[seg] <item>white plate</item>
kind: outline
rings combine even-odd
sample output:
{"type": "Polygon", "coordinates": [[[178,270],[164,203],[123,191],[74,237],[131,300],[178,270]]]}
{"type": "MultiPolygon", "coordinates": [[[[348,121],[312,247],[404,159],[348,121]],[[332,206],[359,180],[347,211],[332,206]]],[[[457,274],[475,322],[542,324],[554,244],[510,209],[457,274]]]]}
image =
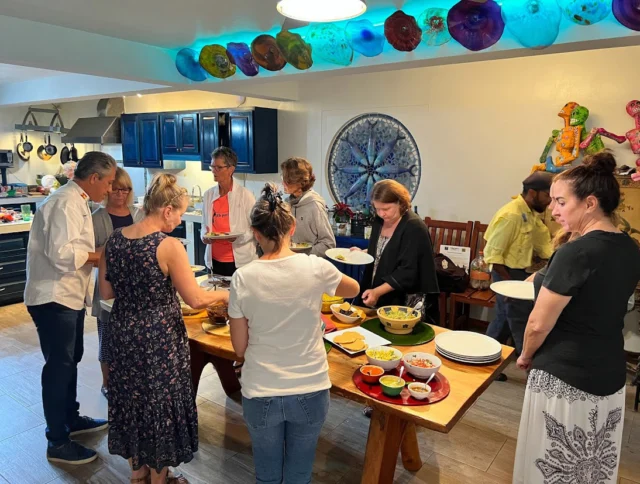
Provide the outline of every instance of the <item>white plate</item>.
{"type": "Polygon", "coordinates": [[[490,289],[503,296],[515,299],[531,301],[534,301],[535,297],[534,285],[533,282],[508,280],[496,282],[491,284],[490,289]]]}
{"type": "Polygon", "coordinates": [[[488,364],[500,360],[501,355],[491,359],[482,361],[478,360],[472,360],[464,358],[443,353],[443,352],[438,349],[437,348],[437,352],[446,358],[458,362],[468,364],[488,364]]]}
{"type": "Polygon", "coordinates": [[[358,251],[352,251],[348,248],[334,248],[326,251],[326,256],[335,261],[338,262],[350,265],[367,265],[374,262],[374,258],[366,252],[358,251]],[[343,256],[346,260],[341,260],[336,257],[339,255],[343,256]]]}
{"type": "Polygon", "coordinates": [[[360,327],[355,327],[333,332],[324,335],[325,339],[343,351],[351,355],[362,353],[367,349],[372,347],[379,346],[390,345],[391,342],[367,330],[360,327]],[[347,349],[334,342],[334,339],[338,336],[348,331],[352,332],[356,332],[361,334],[365,337],[364,342],[368,345],[364,350],[354,352],[347,349]]]}
{"type": "Polygon", "coordinates": [[[226,235],[217,235],[215,236],[211,235],[207,235],[203,236],[203,239],[212,240],[222,240],[235,239],[241,236],[243,234],[241,233],[230,233],[226,235]]]}
{"type": "Polygon", "coordinates": [[[205,270],[206,268],[205,266],[199,265],[191,265],[191,268],[193,272],[200,272],[205,270]]]}
{"type": "Polygon", "coordinates": [[[436,347],[436,351],[442,355],[450,359],[472,363],[489,363],[495,361],[501,357],[501,353],[484,358],[474,358],[466,357],[450,353],[445,351],[437,346],[436,347]]]}
{"type": "Polygon", "coordinates": [[[216,286],[215,283],[212,283],[207,280],[205,280],[201,282],[200,281],[199,285],[201,288],[208,289],[213,289],[215,286],[216,290],[223,290],[227,291],[231,290],[227,287],[224,287],[216,286]]]}
{"type": "Polygon", "coordinates": [[[447,331],[436,336],[435,341],[436,346],[453,355],[457,355],[463,358],[481,359],[490,357],[500,353],[501,355],[502,348],[499,342],[492,338],[478,333],[463,331],[447,331]]]}

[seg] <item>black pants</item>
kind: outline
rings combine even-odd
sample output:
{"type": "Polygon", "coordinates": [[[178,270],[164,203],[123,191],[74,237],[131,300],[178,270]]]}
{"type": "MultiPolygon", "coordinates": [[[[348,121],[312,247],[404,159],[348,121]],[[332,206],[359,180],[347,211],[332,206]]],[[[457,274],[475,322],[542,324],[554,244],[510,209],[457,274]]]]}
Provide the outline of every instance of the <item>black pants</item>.
{"type": "Polygon", "coordinates": [[[56,303],[50,303],[42,305],[29,306],[28,310],[37,328],[41,347],[45,362],[42,373],[42,394],[44,413],[47,425],[46,436],[51,445],[56,446],[69,441],[69,426],[79,415],[79,404],[77,400],[77,366],[83,355],[83,339],[85,310],[74,310],[56,303]]]}
{"type": "Polygon", "coordinates": [[[235,273],[236,269],[235,261],[230,263],[224,262],[220,262],[212,258],[211,265],[211,269],[213,273],[217,275],[231,277],[235,273]]]}
{"type": "MultiPolygon", "coordinates": [[[[487,330],[486,334],[496,339],[504,345],[510,334],[513,338],[517,355],[521,354],[523,347],[524,335],[529,316],[535,304],[531,301],[518,300],[497,295],[496,300],[496,316],[489,326],[487,330]]],[[[530,275],[524,270],[507,268],[510,276],[512,280],[525,281],[530,275]]],[[[493,281],[502,280],[497,271],[492,272],[493,281]]]]}

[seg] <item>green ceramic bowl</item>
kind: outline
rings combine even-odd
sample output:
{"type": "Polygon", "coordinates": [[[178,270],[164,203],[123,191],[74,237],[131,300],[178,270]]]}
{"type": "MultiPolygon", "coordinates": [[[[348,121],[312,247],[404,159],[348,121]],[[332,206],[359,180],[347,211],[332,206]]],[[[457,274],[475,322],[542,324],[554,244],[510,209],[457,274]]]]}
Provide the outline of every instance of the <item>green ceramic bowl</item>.
{"type": "Polygon", "coordinates": [[[406,383],[404,379],[394,376],[387,375],[380,378],[379,382],[381,386],[383,393],[389,396],[394,397],[400,395],[406,383]]]}

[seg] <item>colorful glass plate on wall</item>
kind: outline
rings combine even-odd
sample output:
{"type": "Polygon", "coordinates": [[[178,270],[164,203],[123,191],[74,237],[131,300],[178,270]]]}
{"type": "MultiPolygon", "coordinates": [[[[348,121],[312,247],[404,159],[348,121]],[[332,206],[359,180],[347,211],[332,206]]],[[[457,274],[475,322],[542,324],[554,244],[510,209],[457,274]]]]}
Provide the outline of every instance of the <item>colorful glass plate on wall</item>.
{"type": "Polygon", "coordinates": [[[236,71],[236,67],[228,57],[226,48],[218,44],[206,45],[201,51],[199,58],[200,65],[210,74],[215,77],[223,79],[233,76],[236,71]]]}
{"type": "Polygon", "coordinates": [[[631,30],[640,31],[640,0],[613,0],[612,10],[615,17],[620,23],[631,30]]]}
{"type": "Polygon", "coordinates": [[[406,14],[400,9],[385,20],[384,27],[384,32],[387,40],[397,51],[409,52],[415,50],[422,40],[422,31],[414,17],[406,14]]]}
{"type": "Polygon", "coordinates": [[[486,49],[498,42],[504,31],[505,26],[500,7],[494,0],[488,0],[484,3],[478,3],[472,0],[462,0],[449,10],[447,20],[449,31],[454,39],[466,48],[472,51],[478,51],[486,49]]]}
{"type": "Polygon", "coordinates": [[[227,53],[230,60],[234,64],[247,76],[251,77],[256,76],[259,72],[259,66],[253,57],[249,46],[245,43],[238,43],[232,42],[227,44],[227,53]]]}
{"type": "Polygon", "coordinates": [[[278,71],[284,68],[286,64],[286,60],[277,45],[276,40],[272,35],[262,34],[254,39],[251,45],[251,49],[252,55],[256,62],[262,67],[270,71],[278,71]]]}
{"type": "Polygon", "coordinates": [[[175,63],[176,67],[180,74],[186,78],[196,82],[201,82],[206,80],[207,76],[206,72],[199,63],[197,51],[189,48],[183,48],[177,54],[175,63]]]}
{"type": "Polygon", "coordinates": [[[384,179],[395,179],[406,187],[413,198],[417,192],[421,175],[421,159],[417,144],[408,129],[398,120],[387,115],[376,113],[370,113],[358,116],[349,121],[338,130],[329,149],[328,162],[328,179],[331,192],[335,201],[348,203],[355,211],[369,208],[371,192],[375,183],[384,179]]]}
{"type": "Polygon", "coordinates": [[[345,32],[349,43],[355,51],[367,57],[374,57],[380,55],[383,51],[385,39],[382,29],[374,26],[370,20],[365,19],[353,20],[346,25],[345,32]]]}
{"type": "Polygon", "coordinates": [[[557,0],[559,5],[566,16],[572,21],[580,25],[592,25],[604,19],[610,13],[612,6],[611,0],[557,0]]]}
{"type": "Polygon", "coordinates": [[[556,0],[510,0],[502,3],[502,15],[508,30],[524,47],[535,49],[543,49],[553,44],[558,36],[562,14],[556,0]]]}
{"type": "Polygon", "coordinates": [[[305,42],[299,34],[286,31],[280,31],[276,37],[276,43],[288,63],[297,69],[302,70],[309,69],[313,64],[311,46],[305,42]]]}
{"type": "Polygon", "coordinates": [[[426,10],[419,16],[417,21],[419,26],[422,30],[422,39],[428,46],[439,46],[449,42],[452,38],[447,27],[447,18],[448,10],[443,8],[430,8],[426,10]]]}
{"type": "Polygon", "coordinates": [[[353,49],[349,43],[344,29],[339,27],[334,24],[324,23],[326,24],[312,24],[306,35],[306,40],[313,46],[313,55],[326,61],[338,65],[347,66],[351,64],[353,57],[353,49]]]}

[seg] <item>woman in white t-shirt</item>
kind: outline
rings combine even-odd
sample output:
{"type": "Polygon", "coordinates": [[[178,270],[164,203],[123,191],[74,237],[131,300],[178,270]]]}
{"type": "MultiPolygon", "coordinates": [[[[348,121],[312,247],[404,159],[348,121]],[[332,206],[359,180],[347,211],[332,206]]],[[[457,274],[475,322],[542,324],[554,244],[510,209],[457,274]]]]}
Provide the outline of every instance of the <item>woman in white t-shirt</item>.
{"type": "Polygon", "coordinates": [[[328,412],[330,380],[320,318],[322,293],[354,298],[360,290],[356,280],[342,274],[330,263],[322,258],[294,253],[290,250],[290,239],[295,230],[295,221],[288,204],[283,202],[273,185],[267,184],[260,199],[251,210],[251,228],[264,254],[260,259],[238,269],[232,278],[229,308],[232,343],[237,356],[245,359],[242,376],[243,414],[251,435],[257,482],[309,483],[319,434],[328,412]]]}

